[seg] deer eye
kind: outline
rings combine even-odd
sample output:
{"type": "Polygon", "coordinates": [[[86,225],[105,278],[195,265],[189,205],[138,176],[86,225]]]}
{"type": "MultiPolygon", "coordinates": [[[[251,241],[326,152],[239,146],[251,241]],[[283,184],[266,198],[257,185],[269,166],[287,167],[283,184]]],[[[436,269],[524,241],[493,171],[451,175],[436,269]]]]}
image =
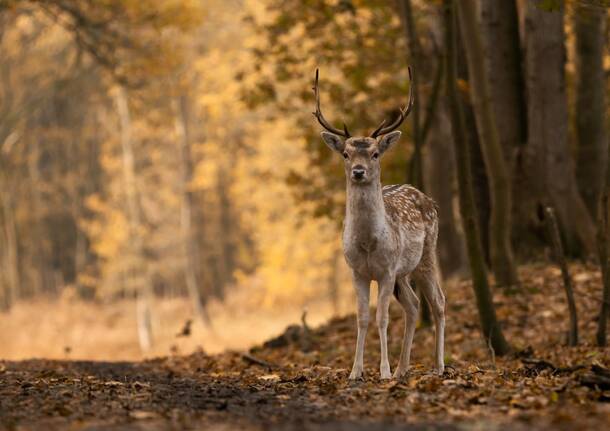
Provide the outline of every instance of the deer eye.
{"type": "Polygon", "coordinates": [[[347,152],[343,152],[343,156],[345,160],[346,158],[346,161],[349,157],[348,153],[347,152]]]}
{"type": "Polygon", "coordinates": [[[379,154],[380,153],[377,152],[373,153],[372,158],[373,160],[377,160],[379,158],[379,154]]]}

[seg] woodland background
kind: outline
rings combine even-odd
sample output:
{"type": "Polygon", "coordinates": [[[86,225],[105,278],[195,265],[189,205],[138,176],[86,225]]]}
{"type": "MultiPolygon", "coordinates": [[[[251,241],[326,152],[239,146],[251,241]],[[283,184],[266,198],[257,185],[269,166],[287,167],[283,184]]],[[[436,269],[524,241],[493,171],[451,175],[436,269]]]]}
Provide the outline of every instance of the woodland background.
{"type": "MultiPolygon", "coordinates": [[[[206,351],[246,347],[299,320],[305,308],[309,324],[352,310],[352,290],[340,246],[345,181],[338,162],[319,139],[311,88],[316,67],[320,69],[324,115],[338,125],[344,120],[353,132],[367,133],[408,101],[408,65],[414,69],[415,110],[403,127],[402,143],[383,159],[384,184],[410,182],[437,200],[440,210],[439,256],[446,285],[472,274],[480,292],[488,292],[486,268],[491,268],[493,288],[521,294],[517,265],[551,261],[550,243],[537,211],[540,204],[554,208],[567,258],[595,262],[604,256],[603,195],[608,183],[608,100],[610,65],[607,1],[517,0],[468,2],[459,18],[450,1],[430,0],[228,0],[0,0],[0,357],[130,358],[202,348],[206,351]],[[464,208],[463,184],[470,185],[474,205],[464,208]],[[460,165],[472,171],[469,183],[460,173],[460,165]],[[175,338],[180,329],[194,337],[175,338]]],[[[603,303],[601,282],[594,294],[603,303]]]]}

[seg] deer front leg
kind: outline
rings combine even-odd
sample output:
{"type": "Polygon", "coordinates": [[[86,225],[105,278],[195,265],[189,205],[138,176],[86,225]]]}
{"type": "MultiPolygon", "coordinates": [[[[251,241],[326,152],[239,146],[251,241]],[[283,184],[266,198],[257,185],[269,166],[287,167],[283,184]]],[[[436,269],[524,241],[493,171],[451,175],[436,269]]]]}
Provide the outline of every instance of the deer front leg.
{"type": "Polygon", "coordinates": [[[378,302],[376,316],[379,334],[381,351],[380,372],[381,379],[391,379],[391,374],[388,356],[387,337],[387,331],[389,320],[389,306],[393,291],[395,281],[394,277],[379,281],[378,302]]]}
{"type": "Polygon", "coordinates": [[[369,321],[369,308],[370,286],[370,280],[364,278],[354,273],[353,276],[353,285],[356,291],[357,299],[357,339],[355,356],[352,370],[349,379],[354,380],[362,377],[363,371],[363,359],[366,335],[369,321]]]}

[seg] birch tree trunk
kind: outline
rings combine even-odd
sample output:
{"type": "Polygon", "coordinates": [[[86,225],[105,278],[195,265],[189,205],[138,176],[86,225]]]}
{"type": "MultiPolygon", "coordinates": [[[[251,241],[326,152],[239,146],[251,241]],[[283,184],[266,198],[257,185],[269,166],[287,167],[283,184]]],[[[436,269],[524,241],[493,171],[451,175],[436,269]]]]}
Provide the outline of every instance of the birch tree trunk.
{"type": "MultiPolygon", "coordinates": [[[[564,10],[546,11],[540,8],[538,0],[528,0],[526,8],[525,26],[526,56],[526,82],[528,102],[528,143],[525,158],[528,188],[540,202],[547,201],[556,211],[560,226],[565,236],[567,249],[573,251],[579,248],[589,255],[595,253],[595,228],[591,217],[579,193],[575,176],[575,169],[568,143],[568,115],[564,66],[566,58],[564,43],[564,10]]],[[[535,208],[527,209],[534,214],[535,208]]]]}
{"type": "Polygon", "coordinates": [[[488,79],[484,64],[483,48],[476,17],[475,4],[474,0],[464,0],[459,2],[458,14],[466,50],[470,80],[470,89],[473,101],[482,151],[490,184],[490,193],[492,206],[490,224],[490,251],[492,266],[498,284],[504,286],[518,285],[518,278],[511,245],[511,219],[512,203],[510,177],[498,135],[495,116],[490,103],[490,93],[488,79]]]}
{"type": "Polygon", "coordinates": [[[42,215],[45,207],[41,191],[42,178],[40,172],[39,150],[35,148],[27,159],[28,166],[29,184],[31,191],[31,206],[33,225],[31,229],[34,233],[33,238],[36,238],[36,243],[32,244],[33,276],[34,281],[31,286],[27,289],[27,294],[52,293],[55,288],[55,281],[50,266],[48,257],[50,253],[48,249],[46,228],[42,215]]]}
{"type": "Polygon", "coordinates": [[[234,238],[235,233],[234,231],[236,224],[234,223],[230,200],[230,183],[231,169],[227,165],[219,174],[217,180],[217,186],[219,202],[219,224],[222,232],[220,253],[222,253],[223,283],[219,298],[223,298],[225,293],[226,286],[233,282],[233,274],[236,264],[235,265],[236,254],[234,238]]]}
{"type": "Polygon", "coordinates": [[[332,255],[328,262],[329,270],[327,283],[328,287],[329,298],[331,303],[334,317],[339,316],[340,308],[340,280],[339,273],[340,275],[339,266],[340,260],[342,253],[340,249],[336,249],[332,255]]]}
{"type": "Polygon", "coordinates": [[[193,194],[190,189],[193,173],[193,166],[191,150],[190,106],[187,95],[183,95],[178,98],[177,108],[178,112],[176,120],[176,129],[180,147],[182,199],[181,204],[180,223],[184,257],[184,274],[187,291],[193,306],[195,315],[204,324],[210,326],[211,320],[202,297],[202,286],[197,267],[201,262],[200,254],[196,235],[194,231],[193,194]]]}
{"type": "Polygon", "coordinates": [[[576,39],[576,127],[578,142],[577,179],[580,192],[591,216],[596,218],[599,198],[605,178],[605,172],[608,156],[608,137],[606,127],[606,82],[603,63],[604,53],[606,10],[577,2],[574,14],[574,24],[576,39]]]}
{"type": "Polygon", "coordinates": [[[120,139],[122,151],[123,174],[125,187],[129,224],[130,262],[129,277],[136,288],[136,311],[139,341],[141,350],[145,352],[151,349],[153,342],[151,305],[152,297],[152,286],[145,259],[144,247],[141,230],[142,226],[140,204],[140,199],[136,182],[136,175],[135,160],[131,130],[131,122],[127,96],[125,90],[119,86],[114,93],[115,102],[119,118],[120,130],[120,139]]]}
{"type": "Polygon", "coordinates": [[[3,233],[5,241],[3,248],[4,256],[4,272],[6,276],[6,287],[4,295],[4,301],[7,309],[11,307],[20,295],[20,286],[19,261],[17,235],[11,196],[2,191],[0,198],[2,207],[3,233]]]}

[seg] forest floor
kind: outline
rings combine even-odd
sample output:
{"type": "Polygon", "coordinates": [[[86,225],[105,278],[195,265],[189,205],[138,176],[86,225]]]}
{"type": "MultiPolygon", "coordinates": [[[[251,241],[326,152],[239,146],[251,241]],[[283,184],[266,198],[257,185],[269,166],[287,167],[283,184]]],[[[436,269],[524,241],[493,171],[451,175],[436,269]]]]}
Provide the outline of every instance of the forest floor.
{"type": "MultiPolygon", "coordinates": [[[[378,370],[378,337],[374,325],[370,327],[365,359],[367,372],[363,381],[348,382],[355,338],[355,317],[351,315],[333,320],[315,330],[295,324],[279,337],[245,352],[232,352],[210,355],[200,352],[185,356],[177,355],[135,362],[112,362],[49,360],[0,361],[0,429],[104,429],[137,430],[142,429],[275,430],[421,430],[607,429],[610,419],[610,349],[596,348],[593,342],[601,288],[599,272],[594,267],[572,264],[572,269],[580,321],[580,345],[572,348],[565,346],[567,314],[559,270],[545,265],[522,267],[522,290],[514,294],[495,293],[498,315],[515,352],[505,357],[495,357],[480,335],[473,296],[468,282],[456,283],[447,293],[446,373],[442,376],[432,374],[433,330],[427,327],[418,328],[414,342],[412,369],[403,380],[380,381],[378,370]]],[[[403,322],[398,307],[394,307],[390,332],[392,367],[397,363],[403,322]]]]}

